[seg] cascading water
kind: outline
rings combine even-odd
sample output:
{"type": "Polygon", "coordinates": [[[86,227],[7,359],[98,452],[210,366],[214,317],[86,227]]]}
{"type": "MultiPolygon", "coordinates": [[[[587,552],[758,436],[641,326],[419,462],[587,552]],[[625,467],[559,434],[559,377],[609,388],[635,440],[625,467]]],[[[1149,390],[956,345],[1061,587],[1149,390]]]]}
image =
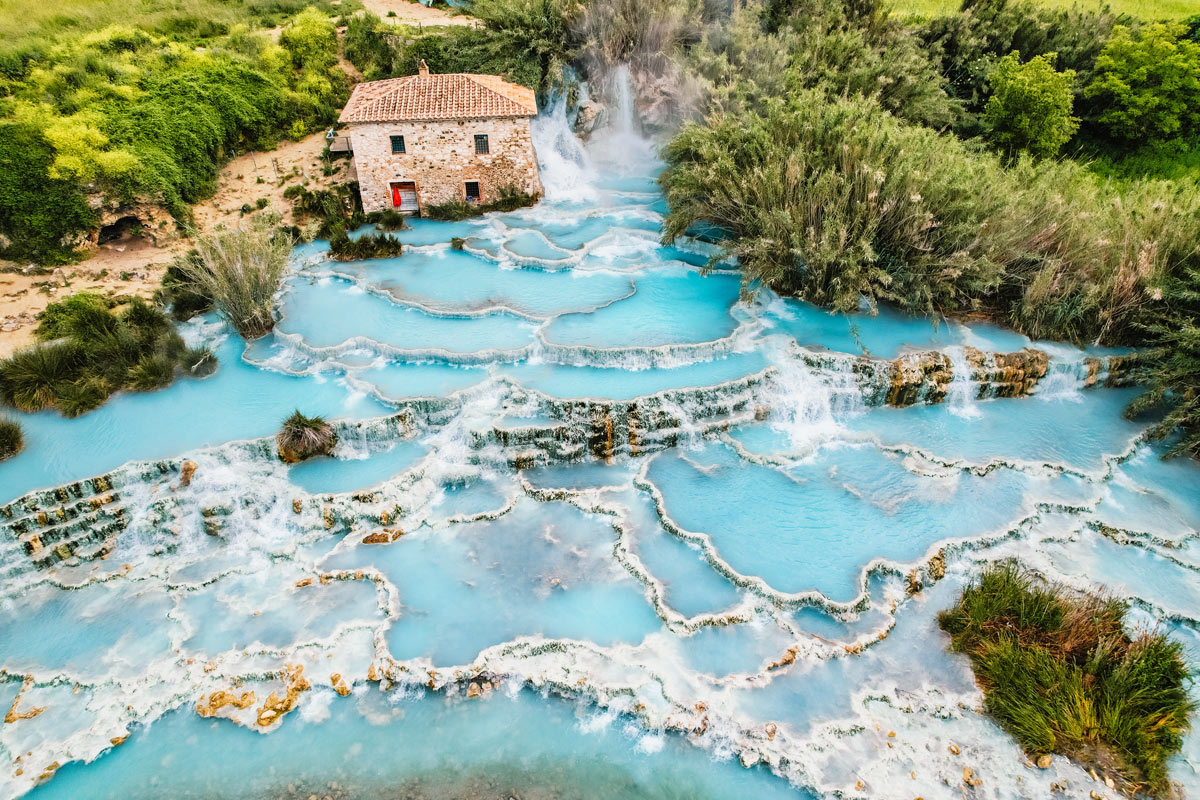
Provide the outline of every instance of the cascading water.
{"type": "Polygon", "coordinates": [[[977,405],[978,387],[972,376],[972,368],[963,348],[952,348],[947,351],[952,371],[952,379],[948,389],[946,401],[952,413],[964,418],[974,418],[981,415],[977,405]]]}
{"type": "MultiPolygon", "coordinates": [[[[758,302],[741,298],[736,274],[700,274],[708,253],[657,244],[661,212],[652,144],[639,136],[627,71],[613,71],[611,123],[584,149],[573,136],[561,97],[533,123],[546,199],[534,208],[451,224],[413,219],[402,258],[344,264],[323,261],[320,243],[298,251],[278,331],[247,347],[211,318],[188,331],[220,352],[217,374],[154,393],[120,395],[80,419],[21,414],[29,448],[0,467],[0,702],[12,708],[0,732],[0,797],[207,796],[836,797],[960,799],[964,766],[983,778],[978,797],[1045,797],[1053,783],[1078,800],[1107,790],[1066,758],[1033,772],[1012,740],[981,713],[981,697],[961,656],[946,652],[935,618],[985,561],[1014,556],[1049,577],[1130,600],[1139,622],[1164,624],[1191,649],[1200,644],[1193,533],[1200,528],[1200,474],[1191,462],[1163,462],[1121,412],[1133,389],[1076,390],[1078,405],[977,398],[963,345],[991,354],[1045,346],[986,325],[936,327],[898,314],[844,318],[762,291],[758,302]],[[337,456],[288,467],[277,459],[271,435],[294,408],[338,420],[337,456]]],[[[1060,371],[1081,386],[1082,352],[1057,347],[1036,394],[1053,393],[1060,371]]],[[[1200,740],[1191,733],[1172,775],[1195,793],[1200,740]]]]}

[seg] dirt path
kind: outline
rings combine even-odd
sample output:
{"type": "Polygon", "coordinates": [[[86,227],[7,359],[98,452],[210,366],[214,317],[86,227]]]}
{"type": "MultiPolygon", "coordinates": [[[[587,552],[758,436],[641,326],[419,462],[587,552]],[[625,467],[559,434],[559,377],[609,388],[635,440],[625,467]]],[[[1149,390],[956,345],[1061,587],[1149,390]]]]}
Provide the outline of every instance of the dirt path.
{"type": "Polygon", "coordinates": [[[476,20],[466,15],[455,15],[441,8],[427,7],[412,0],[361,0],[365,9],[376,14],[388,23],[427,26],[450,25],[474,25],[476,20]]]}

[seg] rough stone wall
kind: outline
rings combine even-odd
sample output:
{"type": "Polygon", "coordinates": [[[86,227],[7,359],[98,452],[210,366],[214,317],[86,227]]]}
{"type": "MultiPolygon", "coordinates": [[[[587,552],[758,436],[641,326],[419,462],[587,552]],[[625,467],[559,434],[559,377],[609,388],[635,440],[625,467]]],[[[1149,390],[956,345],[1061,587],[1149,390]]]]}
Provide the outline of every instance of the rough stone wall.
{"type": "Polygon", "coordinates": [[[364,209],[368,212],[392,208],[390,183],[402,181],[415,181],[421,207],[465,197],[465,181],[479,181],[482,204],[497,200],[501,188],[511,186],[533,195],[543,192],[532,142],[529,118],[492,118],[427,122],[360,123],[352,125],[349,130],[364,209]],[[475,134],[488,134],[490,153],[475,154],[475,134]],[[390,140],[391,135],[404,135],[407,153],[392,154],[390,140]]]}

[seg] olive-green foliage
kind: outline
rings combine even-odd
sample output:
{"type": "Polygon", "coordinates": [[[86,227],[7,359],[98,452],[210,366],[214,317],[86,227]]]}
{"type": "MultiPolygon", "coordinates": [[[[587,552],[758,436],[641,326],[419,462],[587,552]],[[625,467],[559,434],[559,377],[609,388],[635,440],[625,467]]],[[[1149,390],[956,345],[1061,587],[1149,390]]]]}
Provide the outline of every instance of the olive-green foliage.
{"type": "Polygon", "coordinates": [[[831,97],[851,95],[876,98],[879,104],[901,118],[939,128],[957,121],[959,106],[946,95],[944,81],[913,31],[882,11],[874,0],[854,4],[840,0],[794,0],[761,6],[752,4],[734,12],[729,24],[709,29],[702,42],[689,51],[689,61],[706,83],[710,111],[761,110],[767,102],[807,89],[818,89],[831,97]]]}
{"type": "Polygon", "coordinates": [[[1191,676],[1180,644],[1159,633],[1141,633],[1131,637],[1124,629],[1125,604],[1105,596],[1080,596],[1044,582],[1010,562],[990,567],[976,581],[965,588],[956,606],[939,614],[939,624],[951,637],[951,649],[969,655],[978,682],[985,694],[985,709],[1032,754],[1055,752],[1096,767],[1158,796],[1169,793],[1168,759],[1180,749],[1194,706],[1187,689],[1191,676]]]}
{"type": "Polygon", "coordinates": [[[434,220],[457,221],[474,217],[493,211],[510,211],[533,205],[540,199],[540,195],[527,194],[513,187],[501,187],[498,198],[490,203],[466,202],[462,200],[452,200],[439,204],[427,205],[422,210],[422,216],[434,220]]]}
{"type": "Polygon", "coordinates": [[[1172,447],[1171,454],[1187,454],[1200,459],[1200,268],[1190,268],[1177,278],[1165,282],[1162,290],[1167,310],[1158,321],[1148,324],[1148,333],[1158,345],[1142,362],[1139,375],[1148,389],[1130,405],[1127,414],[1133,416],[1150,409],[1163,408],[1167,413],[1149,429],[1153,438],[1166,438],[1178,431],[1179,437],[1172,447]]]}
{"type": "Polygon", "coordinates": [[[396,53],[389,38],[390,29],[384,26],[380,18],[372,12],[366,12],[349,18],[343,40],[344,55],[364,76],[365,80],[375,80],[394,76],[393,63],[396,53]]]}
{"type": "Polygon", "coordinates": [[[189,351],[167,318],[138,298],[131,300],[119,314],[112,313],[105,303],[89,299],[69,298],[49,306],[41,318],[51,326],[44,331],[39,328],[39,338],[53,340],[21,350],[0,364],[0,400],[24,412],[54,407],[67,416],[76,416],[101,405],[111,393],[122,389],[151,390],[170,384],[178,369],[198,375],[200,366],[210,372],[213,364],[198,364],[195,351],[189,351]]]}
{"type": "Polygon", "coordinates": [[[1143,184],[1120,195],[1111,194],[1087,169],[1070,162],[1033,162],[1025,157],[1008,164],[953,137],[898,121],[868,100],[830,100],[810,91],[757,114],[714,115],[705,126],[688,125],[663,151],[668,167],[661,178],[670,208],[663,231],[667,242],[705,223],[723,232],[722,252],[737,257],[747,278],[840,310],[857,310],[861,296],[922,314],[983,310],[1006,318],[1020,330],[1036,337],[1109,342],[1138,341],[1136,323],[1154,313],[1152,289],[1182,264],[1196,263],[1200,228],[1200,197],[1186,188],[1143,184]]]}
{"type": "Polygon", "coordinates": [[[319,12],[308,9],[280,34],[283,44],[275,44],[267,34],[238,26],[200,48],[146,30],[122,25],[70,37],[18,57],[0,58],[0,94],[9,98],[0,108],[0,225],[6,248],[0,254],[48,263],[72,257],[73,239],[97,221],[85,195],[96,192],[113,201],[144,199],[163,204],[177,219],[186,220],[189,205],[212,193],[220,163],[240,149],[271,146],[282,135],[316,127],[334,120],[346,93],[346,78],[337,67],[333,24],[319,12]]]}
{"type": "Polygon", "coordinates": [[[20,452],[24,445],[22,429],[16,421],[8,418],[0,417],[0,461],[10,458],[20,452]]]}
{"type": "Polygon", "coordinates": [[[402,244],[396,237],[388,233],[382,232],[367,234],[351,239],[343,227],[337,227],[329,238],[329,253],[334,260],[343,261],[350,261],[374,258],[389,258],[401,256],[402,244]]]}
{"type": "Polygon", "coordinates": [[[1038,157],[1052,157],[1074,135],[1080,121],[1071,115],[1074,97],[1071,88],[1075,75],[1074,71],[1056,72],[1053,66],[1054,54],[1038,55],[1021,65],[1018,53],[1014,52],[999,60],[990,78],[991,94],[986,105],[982,122],[988,137],[998,148],[1011,155],[1024,151],[1038,157]]]}
{"type": "Polygon", "coordinates": [[[37,126],[25,123],[0,122],[0,257],[23,261],[36,260],[45,263],[64,263],[72,259],[75,247],[69,236],[97,224],[97,216],[89,206],[82,186],[69,178],[50,178],[49,171],[55,159],[54,152],[37,126]]]}
{"type": "Polygon", "coordinates": [[[372,212],[364,215],[364,220],[369,223],[374,224],[379,230],[391,232],[402,230],[408,228],[407,222],[404,214],[394,209],[384,209],[384,210],[372,212]]]}
{"type": "Polygon", "coordinates": [[[315,235],[320,238],[331,238],[338,229],[353,230],[368,220],[363,210],[358,183],[345,184],[334,184],[327,188],[312,191],[298,184],[288,187],[284,194],[285,198],[292,201],[294,214],[298,217],[317,221],[315,235]]]}
{"type": "Polygon", "coordinates": [[[277,229],[278,218],[272,215],[259,215],[239,229],[229,229],[222,226],[204,233],[192,231],[197,257],[176,261],[182,284],[203,297],[212,298],[213,308],[247,340],[260,337],[273,330],[276,295],[282,282],[294,240],[277,229]]]}
{"type": "Polygon", "coordinates": [[[989,77],[997,60],[1017,50],[1026,59],[1056,53],[1055,67],[1076,71],[1077,80],[1072,88],[1076,95],[1075,110],[1080,117],[1089,117],[1090,106],[1083,96],[1083,88],[1091,81],[1095,62],[1116,25],[1131,23],[1130,17],[1113,13],[1106,6],[1097,11],[1084,10],[1082,4],[1067,8],[1050,8],[1032,0],[965,0],[959,13],[936,17],[924,24],[920,32],[928,53],[940,62],[939,71],[945,76],[949,93],[963,104],[966,112],[955,129],[970,135],[979,133],[978,120],[989,97],[989,77]]]}
{"type": "Polygon", "coordinates": [[[108,297],[87,292],[78,292],[50,305],[38,315],[39,322],[35,332],[40,341],[49,341],[70,335],[70,327],[78,312],[84,309],[97,309],[102,311],[112,308],[116,302],[108,297]]]}
{"type": "Polygon", "coordinates": [[[177,257],[168,266],[164,274],[159,297],[162,304],[168,307],[173,317],[178,320],[186,320],[198,314],[205,313],[212,309],[213,301],[212,297],[203,294],[188,280],[179,262],[188,261],[192,269],[198,269],[203,267],[197,251],[193,249],[183,255],[177,257]]]}
{"type": "Polygon", "coordinates": [[[535,65],[540,78],[536,89],[545,90],[564,84],[564,69],[573,58],[570,29],[571,16],[579,6],[572,0],[473,0],[469,11],[492,36],[486,48],[497,56],[503,56],[523,63],[535,65]]]}
{"type": "Polygon", "coordinates": [[[1172,140],[1200,135],[1200,44],[1185,37],[1188,28],[1178,23],[1146,25],[1135,33],[1124,26],[1118,26],[1096,61],[1094,78],[1086,88],[1086,95],[1099,104],[1099,120],[1114,137],[1142,142],[1172,140]]]}

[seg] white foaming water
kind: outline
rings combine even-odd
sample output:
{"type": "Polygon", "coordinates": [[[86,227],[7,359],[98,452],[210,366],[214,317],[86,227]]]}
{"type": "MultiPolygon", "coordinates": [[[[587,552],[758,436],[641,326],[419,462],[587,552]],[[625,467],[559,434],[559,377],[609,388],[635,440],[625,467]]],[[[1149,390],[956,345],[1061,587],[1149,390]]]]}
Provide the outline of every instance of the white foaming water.
{"type": "Polygon", "coordinates": [[[977,405],[978,387],[971,375],[971,366],[966,357],[964,348],[956,347],[946,351],[952,370],[952,380],[947,393],[946,401],[952,413],[963,418],[976,418],[981,415],[977,405]]]}
{"type": "Polygon", "coordinates": [[[1035,396],[1041,399],[1062,402],[1083,402],[1082,390],[1088,374],[1088,367],[1079,354],[1061,346],[1047,346],[1045,348],[1050,356],[1047,373],[1039,382],[1034,391],[1035,396]]]}
{"type": "Polygon", "coordinates": [[[531,135],[538,159],[546,200],[565,202],[586,202],[596,200],[598,195],[594,183],[595,175],[590,165],[588,156],[579,140],[573,132],[567,113],[565,93],[558,92],[551,99],[550,107],[542,111],[533,121],[531,135]]]}

